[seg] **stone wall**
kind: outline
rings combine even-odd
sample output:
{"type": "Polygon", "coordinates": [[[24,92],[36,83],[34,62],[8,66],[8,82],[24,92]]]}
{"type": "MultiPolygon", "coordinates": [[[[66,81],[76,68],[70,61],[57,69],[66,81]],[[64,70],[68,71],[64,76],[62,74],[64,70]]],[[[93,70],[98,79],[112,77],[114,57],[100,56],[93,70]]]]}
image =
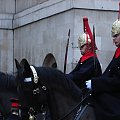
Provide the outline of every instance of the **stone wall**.
{"type": "Polygon", "coordinates": [[[77,45],[77,41],[78,37],[83,31],[83,17],[86,16],[88,17],[91,29],[92,29],[93,25],[95,26],[96,34],[96,42],[99,49],[98,52],[97,50],[99,60],[100,60],[103,71],[106,67],[110,61],[114,53],[115,47],[113,47],[113,45],[111,35],[111,27],[113,22],[117,19],[118,13],[117,14],[118,8],[118,1],[112,0],[105,0],[101,2],[100,0],[88,0],[84,1],[74,0],[51,0],[47,1],[25,10],[19,13],[15,14],[13,24],[14,22],[13,26],[15,30],[15,42],[16,40],[15,45],[17,48],[18,42],[20,42],[20,46],[19,50],[15,51],[15,56],[20,59],[25,56],[32,64],[42,65],[42,63],[45,57],[49,52],[52,53],[55,57],[58,64],[58,68],[62,70],[63,70],[64,56],[65,52],[65,48],[67,40],[67,33],[70,27],[71,31],[71,34],[69,48],[67,67],[67,72],[71,71],[75,65],[78,61],[80,56],[80,53],[77,45]],[[31,43],[33,43],[28,45],[29,41],[31,43]],[[25,46],[26,44],[27,48],[25,46]]]}
{"type": "Polygon", "coordinates": [[[73,23],[74,25],[73,18],[74,13],[73,11],[69,11],[60,14],[54,15],[56,16],[49,17],[33,23],[31,24],[26,25],[15,30],[15,57],[21,60],[21,58],[27,58],[31,64],[34,64],[40,66],[43,64],[44,59],[48,53],[52,53],[56,59],[58,64],[58,68],[61,69],[63,69],[63,65],[64,61],[65,50],[68,34],[69,27],[71,30],[72,35],[73,33],[73,23]]]}
{"type": "Polygon", "coordinates": [[[15,13],[15,0],[0,0],[0,14],[8,14],[15,13]]]}
{"type": "Polygon", "coordinates": [[[91,30],[94,24],[95,28],[96,34],[96,42],[99,49],[97,52],[103,71],[111,60],[115,50],[113,46],[111,34],[111,27],[113,22],[117,19],[118,13],[118,6],[119,0],[61,0],[8,0],[4,0],[0,0],[0,32],[1,30],[0,37],[0,69],[3,71],[11,72],[14,68],[14,58],[20,60],[23,58],[27,58],[30,63],[36,65],[41,66],[46,55],[50,54],[54,56],[56,60],[58,68],[63,71],[65,50],[66,45],[68,37],[68,31],[70,28],[71,32],[68,55],[67,68],[67,72],[71,71],[75,65],[78,61],[80,56],[81,56],[78,48],[77,41],[79,34],[83,33],[83,17],[86,16],[88,17],[91,30]]]}
{"type": "Polygon", "coordinates": [[[13,72],[13,51],[14,47],[13,42],[13,15],[15,12],[15,0],[0,0],[0,71],[9,72],[13,72]]]}
{"type": "Polygon", "coordinates": [[[17,13],[22,11],[26,9],[28,9],[39,4],[43,4],[41,3],[45,2],[49,0],[16,0],[16,11],[17,13]]]}

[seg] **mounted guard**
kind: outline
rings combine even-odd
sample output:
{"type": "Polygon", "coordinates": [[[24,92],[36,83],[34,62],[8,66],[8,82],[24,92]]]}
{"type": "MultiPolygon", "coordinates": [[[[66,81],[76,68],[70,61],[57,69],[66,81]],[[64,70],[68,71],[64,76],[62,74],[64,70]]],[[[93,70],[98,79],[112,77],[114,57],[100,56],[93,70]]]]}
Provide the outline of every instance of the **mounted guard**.
{"type": "Polygon", "coordinates": [[[90,27],[89,26],[88,19],[89,18],[85,17],[83,19],[83,27],[84,33],[79,36],[78,41],[78,45],[82,56],[74,69],[68,74],[66,75],[75,82],[77,86],[81,88],[82,90],[85,86],[85,81],[86,81],[96,76],[97,77],[101,75],[102,73],[100,64],[95,51],[97,50],[96,43],[95,45],[95,40],[91,31],[90,27]]]}
{"type": "Polygon", "coordinates": [[[113,57],[113,58],[104,72],[101,77],[92,78],[90,84],[91,82],[91,86],[89,83],[89,87],[92,91],[92,95],[94,100],[93,101],[94,109],[95,107],[96,120],[120,120],[120,2],[119,4],[119,10],[118,19],[113,23],[111,32],[113,39],[113,41],[114,43],[117,48],[113,57]]]}

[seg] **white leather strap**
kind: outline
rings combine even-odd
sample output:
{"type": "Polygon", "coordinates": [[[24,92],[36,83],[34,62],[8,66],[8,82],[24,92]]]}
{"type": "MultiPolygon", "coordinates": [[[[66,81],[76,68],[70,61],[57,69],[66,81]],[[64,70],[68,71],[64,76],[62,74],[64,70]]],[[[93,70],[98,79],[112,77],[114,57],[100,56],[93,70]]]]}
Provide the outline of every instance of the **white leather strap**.
{"type": "Polygon", "coordinates": [[[33,66],[30,66],[31,69],[33,73],[34,79],[34,83],[38,84],[36,83],[38,83],[38,78],[39,78],[35,69],[33,66]]]}

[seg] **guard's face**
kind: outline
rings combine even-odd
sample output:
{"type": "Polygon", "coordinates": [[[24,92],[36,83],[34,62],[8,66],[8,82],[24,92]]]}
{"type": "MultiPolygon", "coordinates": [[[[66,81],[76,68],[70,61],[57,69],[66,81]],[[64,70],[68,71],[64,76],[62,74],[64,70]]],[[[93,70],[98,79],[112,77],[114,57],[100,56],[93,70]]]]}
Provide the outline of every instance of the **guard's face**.
{"type": "Polygon", "coordinates": [[[120,47],[120,34],[115,34],[117,35],[113,36],[113,41],[116,47],[120,47]]]}
{"type": "Polygon", "coordinates": [[[86,54],[87,50],[87,48],[88,48],[86,44],[80,47],[80,51],[82,55],[86,54]]]}

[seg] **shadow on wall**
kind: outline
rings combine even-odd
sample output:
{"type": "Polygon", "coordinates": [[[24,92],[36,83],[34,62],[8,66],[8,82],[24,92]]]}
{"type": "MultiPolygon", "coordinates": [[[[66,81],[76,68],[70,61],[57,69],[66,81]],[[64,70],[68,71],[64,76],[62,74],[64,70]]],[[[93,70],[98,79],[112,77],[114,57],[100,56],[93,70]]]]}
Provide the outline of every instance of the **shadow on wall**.
{"type": "Polygon", "coordinates": [[[57,70],[57,64],[54,56],[52,56],[54,55],[50,53],[48,54],[47,54],[43,62],[43,65],[41,66],[47,67],[56,68],[57,70]]]}

